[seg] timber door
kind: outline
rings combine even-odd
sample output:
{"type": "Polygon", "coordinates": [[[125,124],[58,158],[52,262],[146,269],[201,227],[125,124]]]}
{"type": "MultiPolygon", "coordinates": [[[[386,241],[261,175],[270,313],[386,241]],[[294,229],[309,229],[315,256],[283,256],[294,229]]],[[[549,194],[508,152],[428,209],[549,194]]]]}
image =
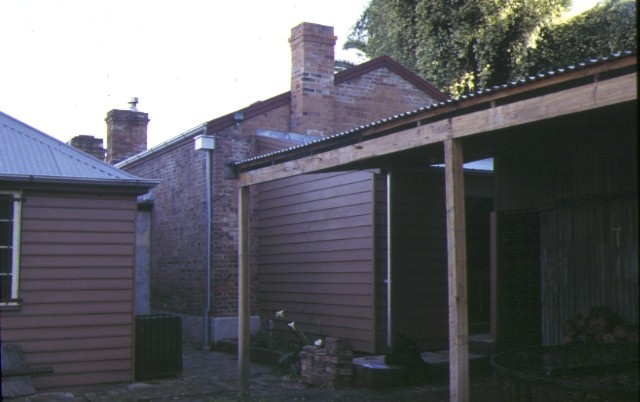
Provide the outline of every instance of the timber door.
{"type": "Polygon", "coordinates": [[[498,215],[498,245],[497,298],[498,322],[497,347],[501,350],[523,347],[542,345],[541,306],[540,231],[540,216],[538,212],[526,212],[522,213],[503,213],[498,215]]]}

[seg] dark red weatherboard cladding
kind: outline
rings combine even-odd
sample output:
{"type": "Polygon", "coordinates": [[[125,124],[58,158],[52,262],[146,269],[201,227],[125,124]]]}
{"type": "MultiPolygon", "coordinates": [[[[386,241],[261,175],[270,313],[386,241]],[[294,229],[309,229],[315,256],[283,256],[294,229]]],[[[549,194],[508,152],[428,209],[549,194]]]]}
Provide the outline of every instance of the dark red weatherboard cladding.
{"type": "Polygon", "coordinates": [[[136,201],[134,196],[71,194],[62,195],[51,193],[24,191],[23,196],[22,219],[20,289],[21,307],[18,311],[4,310],[1,315],[2,343],[19,343],[25,354],[27,363],[33,367],[51,367],[54,373],[32,377],[37,390],[58,389],[71,390],[75,388],[102,383],[127,382],[132,380],[132,347],[133,287],[136,201]]]}

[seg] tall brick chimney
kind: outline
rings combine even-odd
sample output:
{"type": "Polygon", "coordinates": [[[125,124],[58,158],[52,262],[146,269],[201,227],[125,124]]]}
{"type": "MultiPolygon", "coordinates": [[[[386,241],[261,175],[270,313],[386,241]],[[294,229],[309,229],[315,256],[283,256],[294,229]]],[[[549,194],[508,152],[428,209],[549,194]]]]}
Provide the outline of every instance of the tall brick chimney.
{"type": "Polygon", "coordinates": [[[147,113],[139,112],[136,107],[138,100],[137,98],[131,98],[129,110],[120,110],[114,109],[109,111],[105,120],[107,124],[107,151],[105,161],[110,164],[115,164],[131,156],[147,149],[147,126],[149,121],[147,113]]]}
{"type": "Polygon", "coordinates": [[[292,56],[291,95],[291,111],[290,130],[297,133],[315,135],[330,135],[334,133],[334,49],[336,42],[333,27],[309,23],[305,22],[293,28],[290,40],[292,56]]]}

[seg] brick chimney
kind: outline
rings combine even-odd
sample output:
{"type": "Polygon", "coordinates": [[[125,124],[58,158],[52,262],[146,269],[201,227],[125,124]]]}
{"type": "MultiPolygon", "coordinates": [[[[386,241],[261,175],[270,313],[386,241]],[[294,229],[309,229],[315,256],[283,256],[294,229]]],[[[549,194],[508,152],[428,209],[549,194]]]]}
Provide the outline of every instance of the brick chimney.
{"type": "Polygon", "coordinates": [[[105,150],[103,147],[103,139],[88,135],[79,135],[72,138],[68,143],[70,145],[102,161],[106,160],[105,159],[105,150]]]}
{"type": "Polygon", "coordinates": [[[290,130],[297,133],[315,135],[330,135],[334,133],[334,49],[336,42],[333,27],[309,23],[305,22],[293,28],[289,39],[292,55],[291,96],[291,111],[290,130]]]}
{"type": "Polygon", "coordinates": [[[131,98],[129,110],[120,110],[114,109],[109,111],[105,120],[107,124],[107,144],[106,163],[115,164],[131,156],[147,149],[147,126],[149,121],[147,113],[140,112],[136,109],[138,98],[131,98]]]}

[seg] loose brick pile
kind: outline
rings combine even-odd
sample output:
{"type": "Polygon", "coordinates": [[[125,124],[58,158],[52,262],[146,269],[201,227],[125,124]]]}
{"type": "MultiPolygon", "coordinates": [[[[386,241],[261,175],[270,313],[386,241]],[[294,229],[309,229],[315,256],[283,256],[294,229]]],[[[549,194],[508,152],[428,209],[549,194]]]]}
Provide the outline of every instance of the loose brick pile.
{"type": "Polygon", "coordinates": [[[299,355],[301,366],[301,378],[303,383],[313,385],[321,385],[333,388],[337,387],[350,386],[353,372],[352,363],[353,353],[350,341],[332,337],[326,337],[324,347],[310,346],[305,346],[299,355]]]}

